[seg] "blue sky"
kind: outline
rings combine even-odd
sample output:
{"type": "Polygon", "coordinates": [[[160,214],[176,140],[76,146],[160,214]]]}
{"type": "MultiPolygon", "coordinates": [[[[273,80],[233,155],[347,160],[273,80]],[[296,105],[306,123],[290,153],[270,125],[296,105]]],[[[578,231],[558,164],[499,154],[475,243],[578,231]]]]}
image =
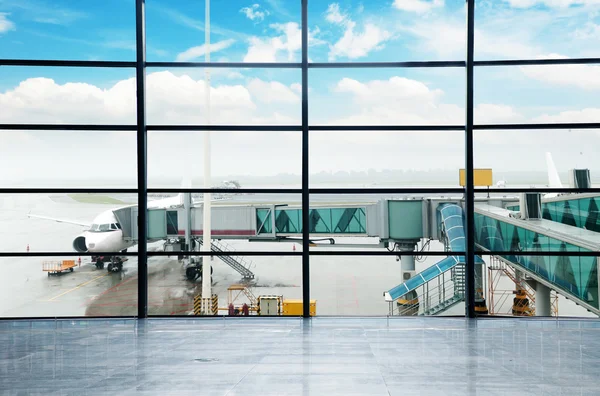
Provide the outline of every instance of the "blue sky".
{"type": "MultiPolygon", "coordinates": [[[[327,62],[427,60],[464,60],[465,9],[463,0],[401,0],[339,1],[309,0],[310,62],[327,62]]],[[[461,124],[464,119],[464,69],[311,69],[309,74],[310,122],[314,124],[461,124]]],[[[131,0],[78,1],[72,0],[0,0],[0,57],[34,59],[135,60],[135,2],[131,0]]],[[[1,122],[134,123],[134,70],[113,69],[3,67],[0,79],[1,122]]],[[[600,0],[477,0],[476,5],[476,59],[498,59],[578,57],[600,57],[600,0]]],[[[499,67],[477,68],[475,85],[476,123],[540,122],[597,122],[600,117],[600,65],[499,67]]],[[[211,4],[211,61],[300,62],[300,0],[213,0],[211,4]]],[[[211,118],[214,123],[295,124],[300,122],[300,70],[212,69],[211,74],[211,118]]],[[[355,165],[360,169],[372,159],[373,168],[406,167],[415,162],[421,169],[460,166],[461,147],[441,134],[439,138],[421,135],[373,134],[348,137],[315,135],[314,143],[338,155],[315,160],[314,171],[330,171],[355,165]],[[367,146],[370,153],[360,164],[351,160],[367,146]],[[457,154],[445,162],[439,159],[441,153],[447,153],[450,143],[457,154]],[[405,162],[397,162],[398,152],[385,150],[400,146],[405,150],[405,162]],[[430,159],[421,152],[427,143],[430,159]]],[[[147,0],[147,58],[151,61],[204,61],[204,1],[147,0]]],[[[149,123],[205,123],[203,69],[148,69],[149,123]]],[[[564,151],[565,143],[555,132],[539,131],[541,135],[505,133],[479,138],[481,165],[506,169],[543,168],[543,150],[564,151]],[[540,153],[520,156],[509,164],[490,156],[496,149],[509,150],[517,140],[526,154],[530,145],[540,153]]],[[[239,138],[239,156],[258,157],[277,154],[287,163],[284,148],[297,141],[298,136],[282,135],[264,137],[269,142],[253,149],[257,155],[247,155],[248,140],[239,138]]],[[[568,140],[570,157],[600,142],[598,131],[588,131],[568,140]]],[[[0,138],[13,154],[26,144],[38,143],[41,153],[48,142],[41,134],[31,134],[29,141],[21,135],[0,138]]],[[[299,172],[299,160],[275,170],[265,163],[239,170],[223,161],[222,172],[299,172]]],[[[177,143],[157,140],[156,146],[189,144],[189,134],[177,143]]],[[[572,164],[574,158],[556,159],[557,166],[572,164]]],[[[592,165],[600,170],[600,159],[590,159],[592,165]]]]}

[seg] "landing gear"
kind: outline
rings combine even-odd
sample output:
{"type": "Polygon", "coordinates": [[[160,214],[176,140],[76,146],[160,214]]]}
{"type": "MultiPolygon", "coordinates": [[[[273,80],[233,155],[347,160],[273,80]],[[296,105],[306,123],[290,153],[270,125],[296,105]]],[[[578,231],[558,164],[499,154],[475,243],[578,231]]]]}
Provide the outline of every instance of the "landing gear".
{"type": "Polygon", "coordinates": [[[122,271],[123,267],[123,262],[124,262],[123,258],[114,256],[116,257],[100,257],[96,258],[95,265],[98,270],[105,269],[105,263],[108,263],[107,268],[107,272],[118,272],[122,271]]]}
{"type": "Polygon", "coordinates": [[[115,263],[110,263],[107,268],[108,272],[118,272],[122,271],[123,263],[121,262],[113,262],[115,263]]]}
{"type": "MultiPolygon", "coordinates": [[[[190,263],[188,267],[186,269],[186,279],[193,282],[198,280],[202,278],[203,267],[201,259],[200,261],[193,261],[194,259],[192,258],[190,263]]],[[[212,281],[213,268],[211,265],[210,269],[211,277],[211,283],[212,281]]]]}

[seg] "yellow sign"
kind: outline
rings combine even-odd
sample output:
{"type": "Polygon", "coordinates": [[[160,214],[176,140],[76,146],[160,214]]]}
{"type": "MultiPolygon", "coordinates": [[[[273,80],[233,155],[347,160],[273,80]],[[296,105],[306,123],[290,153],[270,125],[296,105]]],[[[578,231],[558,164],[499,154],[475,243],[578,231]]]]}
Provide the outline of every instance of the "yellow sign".
{"type": "MultiPolygon", "coordinates": [[[[482,187],[489,186],[493,185],[493,180],[492,169],[474,169],[474,186],[478,187],[482,187]]],[[[459,178],[460,186],[464,187],[466,184],[466,180],[465,169],[460,169],[459,174],[459,178]]]]}

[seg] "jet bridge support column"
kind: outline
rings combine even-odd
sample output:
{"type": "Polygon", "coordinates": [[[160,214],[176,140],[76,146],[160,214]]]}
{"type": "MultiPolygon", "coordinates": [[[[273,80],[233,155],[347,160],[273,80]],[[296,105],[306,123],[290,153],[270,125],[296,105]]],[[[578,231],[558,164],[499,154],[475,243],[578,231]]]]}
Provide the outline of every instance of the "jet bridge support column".
{"type": "Polygon", "coordinates": [[[535,316],[542,316],[547,317],[551,316],[551,299],[550,288],[540,282],[536,282],[535,292],[535,316]]]}
{"type": "MultiPolygon", "coordinates": [[[[405,316],[413,316],[418,315],[419,307],[419,300],[416,291],[412,291],[397,300],[397,306],[399,314],[405,316]]],[[[415,267],[415,259],[414,255],[400,255],[401,267],[401,276],[402,282],[406,282],[416,274],[415,267]]],[[[407,241],[405,242],[400,242],[396,243],[396,250],[404,252],[414,252],[416,247],[416,241],[407,241]]]]}

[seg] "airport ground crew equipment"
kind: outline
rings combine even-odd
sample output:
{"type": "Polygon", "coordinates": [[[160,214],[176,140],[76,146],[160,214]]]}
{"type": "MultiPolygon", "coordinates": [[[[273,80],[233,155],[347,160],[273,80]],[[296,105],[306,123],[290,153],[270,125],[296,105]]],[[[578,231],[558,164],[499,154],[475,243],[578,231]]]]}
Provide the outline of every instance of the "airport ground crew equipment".
{"type": "Polygon", "coordinates": [[[43,261],[42,266],[43,271],[47,272],[48,276],[60,274],[66,272],[73,272],[75,265],[76,265],[74,260],[64,260],[60,261],[43,261]]]}

